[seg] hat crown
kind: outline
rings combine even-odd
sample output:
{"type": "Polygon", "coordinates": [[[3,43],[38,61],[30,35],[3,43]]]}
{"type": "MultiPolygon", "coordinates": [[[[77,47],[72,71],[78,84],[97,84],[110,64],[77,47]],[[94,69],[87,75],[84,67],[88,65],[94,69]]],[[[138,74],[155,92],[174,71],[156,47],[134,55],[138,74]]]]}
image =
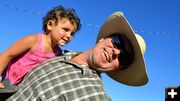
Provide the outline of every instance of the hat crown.
{"type": "Polygon", "coordinates": [[[144,55],[146,50],[146,44],[144,40],[140,35],[136,34],[135,35],[141,50],[142,55],[144,55]]]}

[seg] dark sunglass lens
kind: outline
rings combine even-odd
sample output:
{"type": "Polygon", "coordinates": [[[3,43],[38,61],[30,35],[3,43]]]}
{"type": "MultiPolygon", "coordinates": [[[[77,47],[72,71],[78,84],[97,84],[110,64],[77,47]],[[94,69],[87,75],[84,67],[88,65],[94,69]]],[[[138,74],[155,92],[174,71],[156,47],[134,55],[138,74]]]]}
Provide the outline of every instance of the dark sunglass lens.
{"type": "Polygon", "coordinates": [[[120,61],[122,65],[126,66],[131,64],[133,60],[133,57],[131,55],[133,54],[129,54],[129,53],[126,49],[125,44],[127,43],[124,43],[129,41],[125,38],[125,37],[118,34],[114,34],[112,37],[112,42],[114,46],[115,47],[121,50],[121,54],[120,52],[118,59],[119,57],[119,61],[120,61]]]}
{"type": "Polygon", "coordinates": [[[121,48],[121,43],[118,35],[114,35],[113,37],[112,35],[112,40],[113,44],[116,48],[121,49],[122,47],[121,48]]]}
{"type": "Polygon", "coordinates": [[[122,51],[119,57],[119,62],[120,60],[122,65],[127,65],[128,63],[128,58],[127,60],[128,56],[127,58],[125,51],[122,51]]]}
{"type": "Polygon", "coordinates": [[[121,64],[126,66],[132,64],[133,60],[133,58],[129,53],[128,55],[127,51],[123,51],[120,53],[119,60],[120,62],[121,60],[121,64]]]}

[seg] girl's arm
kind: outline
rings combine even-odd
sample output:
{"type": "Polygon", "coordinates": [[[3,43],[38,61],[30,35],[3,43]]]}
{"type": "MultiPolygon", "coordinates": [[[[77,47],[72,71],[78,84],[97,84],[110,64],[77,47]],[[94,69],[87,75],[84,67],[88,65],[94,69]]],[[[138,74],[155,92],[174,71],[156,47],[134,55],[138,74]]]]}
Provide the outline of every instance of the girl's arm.
{"type": "MultiPolygon", "coordinates": [[[[36,44],[37,40],[38,40],[38,36],[36,34],[32,34],[32,35],[27,36],[21,39],[20,39],[17,41],[11,46],[0,55],[0,74],[1,76],[4,69],[5,69],[7,65],[12,59],[21,54],[25,52],[33,49],[36,44]]],[[[1,85],[0,83],[0,87],[1,89],[1,85]]]]}

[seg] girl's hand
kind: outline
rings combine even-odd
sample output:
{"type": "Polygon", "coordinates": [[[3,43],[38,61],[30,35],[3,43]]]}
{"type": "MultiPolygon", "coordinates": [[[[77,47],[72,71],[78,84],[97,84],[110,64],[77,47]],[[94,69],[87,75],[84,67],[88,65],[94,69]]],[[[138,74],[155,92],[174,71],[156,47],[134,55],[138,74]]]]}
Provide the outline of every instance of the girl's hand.
{"type": "Polygon", "coordinates": [[[6,87],[4,85],[0,80],[0,89],[6,87]]]}

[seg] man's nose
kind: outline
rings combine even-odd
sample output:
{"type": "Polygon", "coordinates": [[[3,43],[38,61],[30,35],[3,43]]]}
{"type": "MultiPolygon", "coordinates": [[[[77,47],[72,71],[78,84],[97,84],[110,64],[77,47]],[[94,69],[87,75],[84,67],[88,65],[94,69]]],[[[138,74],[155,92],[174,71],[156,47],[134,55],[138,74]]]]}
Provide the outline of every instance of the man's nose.
{"type": "Polygon", "coordinates": [[[120,54],[121,50],[116,48],[113,48],[112,50],[114,54],[120,54]]]}
{"type": "Polygon", "coordinates": [[[112,55],[113,59],[118,58],[120,54],[120,50],[115,48],[113,48],[112,51],[113,54],[112,55]]]}

